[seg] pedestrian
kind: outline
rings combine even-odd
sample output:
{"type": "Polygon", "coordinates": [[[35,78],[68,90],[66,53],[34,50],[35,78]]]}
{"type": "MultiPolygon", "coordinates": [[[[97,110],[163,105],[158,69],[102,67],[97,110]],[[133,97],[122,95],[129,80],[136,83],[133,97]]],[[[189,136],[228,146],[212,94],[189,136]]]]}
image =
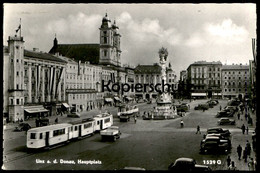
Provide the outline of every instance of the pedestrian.
{"type": "Polygon", "coordinates": [[[247,151],[247,155],[250,156],[251,154],[251,146],[248,140],[247,139],[246,147],[247,151]]]}
{"type": "Polygon", "coordinates": [[[247,150],[245,146],[245,149],[243,151],[243,158],[246,163],[247,161],[247,150]]]}
{"type": "Polygon", "coordinates": [[[232,160],[230,167],[229,165],[228,170],[232,170],[232,171],[236,170],[235,162],[233,161],[232,160]]]}
{"type": "Polygon", "coordinates": [[[181,127],[185,126],[184,125],[184,123],[182,119],[180,123],[181,127]]]}
{"type": "Polygon", "coordinates": [[[204,134],[203,137],[204,140],[206,138],[206,134],[204,134]]]}
{"type": "Polygon", "coordinates": [[[227,167],[229,167],[231,163],[231,159],[229,155],[227,157],[227,161],[226,159],[227,163],[227,167]]]}
{"type": "Polygon", "coordinates": [[[237,117],[238,120],[240,120],[240,112],[238,112],[237,117]]]}
{"type": "Polygon", "coordinates": [[[245,119],[247,122],[247,120],[248,115],[246,111],[245,115],[245,119]]]}
{"type": "Polygon", "coordinates": [[[240,143],[237,148],[237,150],[239,161],[241,159],[242,147],[241,148],[240,143]]]}
{"type": "Polygon", "coordinates": [[[222,109],[221,104],[220,106],[220,112],[222,109]]]}
{"type": "Polygon", "coordinates": [[[253,158],[250,158],[249,163],[248,161],[248,165],[249,171],[254,171],[255,166],[254,163],[255,165],[253,158]]]}
{"type": "Polygon", "coordinates": [[[198,124],[197,129],[196,135],[198,133],[202,134],[201,133],[200,130],[200,126],[198,124]]]}
{"type": "Polygon", "coordinates": [[[248,134],[249,129],[247,125],[246,130],[246,134],[248,134]]]}
{"type": "Polygon", "coordinates": [[[58,118],[56,118],[55,121],[56,125],[58,122],[58,118]]]}
{"type": "Polygon", "coordinates": [[[134,118],[136,124],[137,120],[136,115],[134,118]]]}
{"type": "Polygon", "coordinates": [[[242,130],[243,135],[245,132],[245,125],[243,124],[241,128],[242,130]]]}

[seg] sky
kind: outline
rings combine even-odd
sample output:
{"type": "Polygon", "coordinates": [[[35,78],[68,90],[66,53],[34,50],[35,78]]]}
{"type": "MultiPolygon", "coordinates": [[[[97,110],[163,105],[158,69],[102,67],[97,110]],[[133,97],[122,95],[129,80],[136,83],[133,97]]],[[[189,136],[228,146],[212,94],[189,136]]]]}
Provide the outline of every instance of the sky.
{"type": "Polygon", "coordinates": [[[151,64],[160,62],[158,52],[161,47],[167,48],[168,52],[168,60],[178,77],[181,70],[186,70],[188,66],[196,61],[220,61],[224,64],[249,64],[249,60],[253,60],[252,47],[252,38],[256,38],[256,5],[252,3],[212,4],[141,4],[28,4],[4,4],[4,5],[3,45],[7,45],[8,36],[13,36],[20,23],[21,17],[22,28],[21,32],[25,42],[25,49],[30,50],[37,48],[42,51],[47,52],[52,48],[55,33],[59,44],[99,43],[99,29],[103,18],[107,12],[108,16],[113,23],[115,19],[121,35],[121,48],[122,52],[121,59],[122,64],[136,65],[141,64],[151,64]]]}

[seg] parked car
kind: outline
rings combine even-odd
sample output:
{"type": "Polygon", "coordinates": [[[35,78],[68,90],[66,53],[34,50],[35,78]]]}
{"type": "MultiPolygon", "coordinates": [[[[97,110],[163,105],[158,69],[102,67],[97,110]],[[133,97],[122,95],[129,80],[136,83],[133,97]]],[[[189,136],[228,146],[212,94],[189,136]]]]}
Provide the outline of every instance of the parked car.
{"type": "Polygon", "coordinates": [[[68,113],[67,116],[67,117],[76,118],[80,118],[80,114],[77,112],[70,112],[72,113],[68,113]]]}
{"type": "Polygon", "coordinates": [[[207,130],[207,134],[220,134],[225,137],[229,137],[231,133],[230,132],[229,130],[220,128],[221,127],[215,127],[211,128],[208,128],[207,130]]]}
{"type": "Polygon", "coordinates": [[[221,152],[227,153],[230,149],[231,147],[227,140],[221,140],[217,137],[209,137],[205,139],[203,139],[205,140],[201,142],[200,151],[202,153],[212,153],[210,152],[219,153],[223,153],[221,152]]]}
{"type": "Polygon", "coordinates": [[[208,110],[209,106],[208,104],[200,104],[196,106],[193,108],[196,110],[208,110]]]}
{"type": "Polygon", "coordinates": [[[231,142],[229,138],[230,137],[223,136],[222,134],[218,134],[212,133],[211,134],[207,134],[206,137],[206,138],[209,137],[219,137],[221,139],[229,140],[230,142],[231,144],[231,142]]]}
{"type": "Polygon", "coordinates": [[[235,120],[234,120],[227,118],[221,118],[218,120],[218,124],[221,125],[227,124],[230,125],[235,125],[235,120]]]}
{"type": "Polygon", "coordinates": [[[223,109],[229,111],[233,113],[235,113],[237,110],[238,112],[238,110],[237,106],[227,106],[223,109]]]}
{"type": "Polygon", "coordinates": [[[228,103],[229,106],[236,106],[240,105],[240,101],[238,100],[230,100],[228,103]]]}
{"type": "Polygon", "coordinates": [[[234,113],[233,111],[227,110],[220,110],[222,111],[218,111],[216,117],[216,118],[227,117],[233,117],[234,113]]]}
{"type": "Polygon", "coordinates": [[[19,123],[18,126],[15,127],[14,131],[27,131],[32,128],[31,127],[28,123],[27,123],[19,123]]]}
{"type": "Polygon", "coordinates": [[[172,163],[168,166],[168,170],[173,170],[178,172],[195,171],[199,171],[197,172],[204,171],[210,171],[211,169],[210,170],[209,166],[204,165],[200,165],[196,164],[196,161],[194,159],[190,158],[179,158],[173,163],[172,163]]]}
{"type": "Polygon", "coordinates": [[[177,110],[177,112],[187,112],[189,110],[189,106],[188,106],[185,104],[179,104],[175,105],[177,104],[173,105],[176,106],[177,110]]]}
{"type": "Polygon", "coordinates": [[[201,142],[201,145],[205,142],[209,140],[217,140],[214,138],[218,138],[220,143],[227,143],[228,144],[228,148],[231,149],[232,145],[231,147],[231,140],[229,138],[225,137],[220,134],[207,134],[205,138],[205,140],[204,138],[201,142]]]}

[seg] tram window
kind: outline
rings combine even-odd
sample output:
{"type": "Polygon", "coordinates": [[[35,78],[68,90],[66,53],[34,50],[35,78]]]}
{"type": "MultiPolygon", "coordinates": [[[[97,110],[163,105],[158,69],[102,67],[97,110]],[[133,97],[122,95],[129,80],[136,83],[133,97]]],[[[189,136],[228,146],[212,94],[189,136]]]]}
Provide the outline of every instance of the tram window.
{"type": "Polygon", "coordinates": [[[75,131],[77,131],[77,126],[75,126],[75,131]]]}
{"type": "Polygon", "coordinates": [[[110,122],[110,118],[108,118],[104,120],[105,123],[109,123],[110,122]]]}
{"type": "Polygon", "coordinates": [[[43,134],[41,132],[39,138],[40,139],[44,138],[43,137],[43,134]]]}
{"type": "Polygon", "coordinates": [[[84,124],[84,129],[88,128],[92,126],[92,123],[86,123],[88,124],[84,124]]]}
{"type": "Polygon", "coordinates": [[[31,133],[30,138],[31,139],[36,139],[36,133],[31,133]]]}

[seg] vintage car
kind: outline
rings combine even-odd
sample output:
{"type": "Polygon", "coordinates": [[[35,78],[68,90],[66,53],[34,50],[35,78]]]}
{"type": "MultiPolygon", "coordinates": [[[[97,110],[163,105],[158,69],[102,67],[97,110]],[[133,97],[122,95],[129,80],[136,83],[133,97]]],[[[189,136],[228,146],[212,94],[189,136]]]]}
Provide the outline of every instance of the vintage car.
{"type": "Polygon", "coordinates": [[[209,109],[209,105],[207,104],[200,104],[196,106],[195,105],[194,110],[208,110],[209,109]]]}
{"type": "Polygon", "coordinates": [[[225,140],[221,139],[218,137],[210,136],[212,137],[207,137],[201,141],[200,150],[201,153],[211,153],[209,152],[222,153],[222,152],[227,153],[229,150],[230,152],[231,146],[231,142],[229,140],[225,140]]]}
{"type": "Polygon", "coordinates": [[[194,171],[199,171],[197,172],[205,171],[209,171],[211,170],[208,166],[204,165],[200,165],[196,164],[196,161],[194,159],[190,158],[179,158],[173,163],[172,163],[168,166],[168,170],[171,170],[179,172],[194,171]]]}
{"type": "Polygon", "coordinates": [[[227,110],[220,110],[222,111],[218,111],[215,117],[217,118],[224,117],[233,117],[234,113],[233,111],[227,110]]]}
{"type": "Polygon", "coordinates": [[[231,125],[235,125],[235,120],[234,120],[227,118],[221,118],[218,120],[218,124],[221,125],[225,125],[226,124],[231,125]]]}
{"type": "Polygon", "coordinates": [[[225,130],[219,127],[216,127],[212,128],[208,128],[207,130],[207,134],[220,134],[225,137],[229,137],[231,133],[230,132],[229,130],[225,130]]]}
{"type": "Polygon", "coordinates": [[[27,123],[19,123],[18,126],[15,127],[14,131],[27,131],[32,128],[31,127],[28,123],[27,123]]]}

